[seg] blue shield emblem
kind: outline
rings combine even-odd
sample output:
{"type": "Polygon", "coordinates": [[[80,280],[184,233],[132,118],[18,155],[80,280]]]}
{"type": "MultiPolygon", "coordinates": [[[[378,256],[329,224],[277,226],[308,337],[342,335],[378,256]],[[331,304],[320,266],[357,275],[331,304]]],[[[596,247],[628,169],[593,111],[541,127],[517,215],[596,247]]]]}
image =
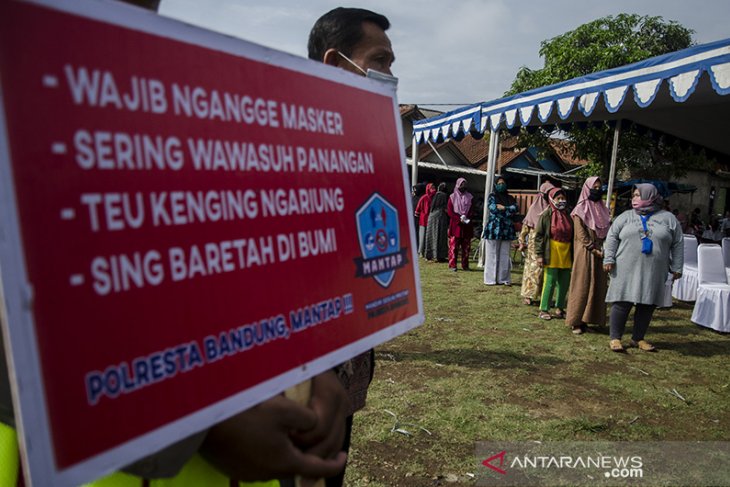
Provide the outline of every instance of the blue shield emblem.
{"type": "Polygon", "coordinates": [[[371,277],[383,287],[387,287],[391,284],[397,268],[402,267],[406,262],[406,249],[401,249],[398,214],[394,206],[379,194],[375,192],[356,212],[357,231],[362,258],[355,259],[358,277],[371,277]]]}

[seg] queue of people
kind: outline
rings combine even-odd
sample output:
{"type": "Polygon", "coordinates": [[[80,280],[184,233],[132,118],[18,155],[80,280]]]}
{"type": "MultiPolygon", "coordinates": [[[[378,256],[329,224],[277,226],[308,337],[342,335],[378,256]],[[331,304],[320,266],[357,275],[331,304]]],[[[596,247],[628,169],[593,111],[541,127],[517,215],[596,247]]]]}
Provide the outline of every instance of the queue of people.
{"type": "MultiPolygon", "coordinates": [[[[498,177],[487,201],[488,213],[481,235],[485,245],[484,285],[511,285],[511,265],[510,251],[515,240],[523,256],[523,275],[520,296],[525,305],[539,304],[537,318],[544,320],[563,320],[573,334],[580,335],[589,330],[588,325],[604,327],[608,319],[610,331],[609,349],[618,352],[625,350],[622,340],[629,312],[634,308],[634,327],[630,344],[644,351],[654,351],[656,347],[644,339],[654,311],[662,303],[668,274],[678,280],[683,264],[682,224],[674,214],[664,209],[664,200],[652,184],[637,184],[632,194],[631,207],[611,221],[609,211],[603,200],[602,180],[592,176],[584,182],[574,207],[570,211],[567,192],[549,182],[544,182],[524,217],[519,235],[514,231],[520,211],[517,202],[508,192],[506,178],[498,177]]],[[[444,184],[439,185],[439,191],[420,197],[415,214],[426,223],[424,244],[418,252],[430,261],[443,261],[448,246],[448,268],[455,272],[460,256],[461,268],[467,270],[473,229],[472,195],[466,190],[466,180],[460,178],[451,195],[447,196],[444,184]],[[420,218],[427,207],[428,219],[420,218]]]]}

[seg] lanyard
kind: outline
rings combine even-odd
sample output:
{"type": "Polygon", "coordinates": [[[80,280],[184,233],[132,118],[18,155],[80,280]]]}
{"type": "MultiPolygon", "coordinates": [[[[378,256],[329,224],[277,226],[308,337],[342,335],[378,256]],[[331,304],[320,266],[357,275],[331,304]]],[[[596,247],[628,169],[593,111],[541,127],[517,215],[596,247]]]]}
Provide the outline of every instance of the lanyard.
{"type": "Polygon", "coordinates": [[[644,232],[644,237],[648,237],[648,231],[647,222],[649,218],[652,215],[639,215],[641,220],[644,232]]]}

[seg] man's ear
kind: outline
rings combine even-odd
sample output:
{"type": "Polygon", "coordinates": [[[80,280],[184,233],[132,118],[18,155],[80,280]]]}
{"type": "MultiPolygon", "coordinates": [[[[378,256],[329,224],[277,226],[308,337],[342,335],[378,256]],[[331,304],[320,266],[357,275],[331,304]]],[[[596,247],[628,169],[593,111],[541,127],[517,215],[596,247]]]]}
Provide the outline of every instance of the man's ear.
{"type": "Polygon", "coordinates": [[[330,65],[335,67],[339,67],[341,60],[337,50],[338,49],[330,48],[324,54],[322,61],[325,64],[330,65]]]}

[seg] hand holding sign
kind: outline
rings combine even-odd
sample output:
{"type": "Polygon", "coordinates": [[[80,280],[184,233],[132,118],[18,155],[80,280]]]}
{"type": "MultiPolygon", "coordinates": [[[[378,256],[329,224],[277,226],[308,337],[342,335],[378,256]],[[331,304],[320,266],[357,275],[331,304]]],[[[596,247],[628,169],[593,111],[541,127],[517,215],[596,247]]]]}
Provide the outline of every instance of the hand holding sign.
{"type": "MultiPolygon", "coordinates": [[[[209,432],[201,450],[202,454],[222,472],[232,478],[245,481],[290,477],[299,474],[314,478],[329,477],[337,474],[345,467],[346,455],[340,450],[344,433],[344,406],[338,414],[320,414],[319,407],[309,408],[282,396],[276,396],[213,427],[209,432]],[[294,442],[295,437],[316,437],[319,431],[328,428],[330,435],[319,444],[311,445],[309,449],[303,451],[294,442]]],[[[331,371],[314,379],[314,393],[312,401],[318,403],[341,404],[347,400],[339,387],[338,400],[332,402],[330,397],[319,397],[319,393],[338,389],[339,383],[331,371]]]]}

